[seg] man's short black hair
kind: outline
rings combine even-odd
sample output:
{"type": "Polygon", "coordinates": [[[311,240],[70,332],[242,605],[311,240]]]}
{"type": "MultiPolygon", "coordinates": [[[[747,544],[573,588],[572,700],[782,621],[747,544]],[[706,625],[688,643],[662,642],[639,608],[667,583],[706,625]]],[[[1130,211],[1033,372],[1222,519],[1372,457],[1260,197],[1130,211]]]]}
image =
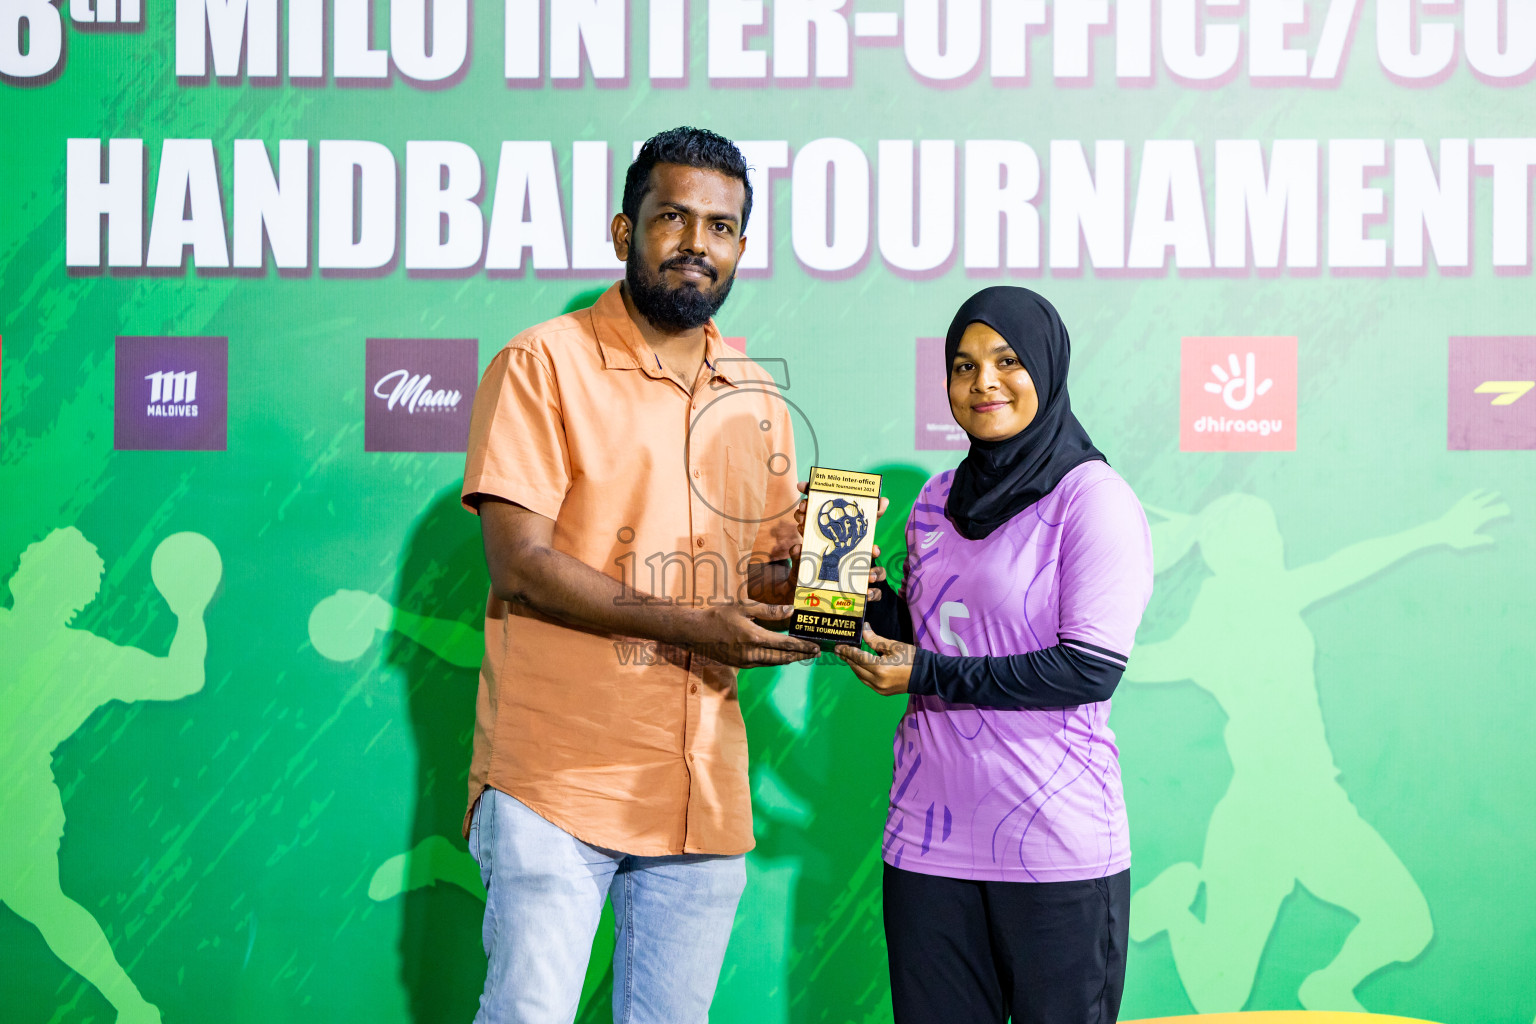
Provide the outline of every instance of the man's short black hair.
{"type": "Polygon", "coordinates": [[[684,126],[659,133],[648,140],[628,169],[621,209],[632,225],[638,222],[639,207],[650,186],[651,169],[657,164],[664,163],[711,170],[739,180],[743,183],[745,196],[741,217],[740,231],[744,232],[752,208],[753,194],[744,158],[732,141],[712,131],[684,126]]]}

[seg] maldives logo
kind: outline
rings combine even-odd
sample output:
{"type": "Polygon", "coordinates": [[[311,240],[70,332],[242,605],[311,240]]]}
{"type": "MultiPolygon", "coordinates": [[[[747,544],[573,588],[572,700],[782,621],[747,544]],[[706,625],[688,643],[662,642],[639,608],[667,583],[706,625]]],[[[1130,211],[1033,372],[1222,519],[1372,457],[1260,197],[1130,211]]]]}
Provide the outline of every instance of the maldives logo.
{"type": "Polygon", "coordinates": [[[472,401],[477,381],[478,345],[474,339],[421,339],[371,338],[366,341],[365,374],[365,451],[462,452],[466,450],[472,401]]]}
{"type": "Polygon", "coordinates": [[[1182,340],[1180,449],[1186,451],[1294,451],[1297,402],[1297,339],[1293,337],[1187,337],[1182,340]]]}
{"type": "Polygon", "coordinates": [[[197,404],[197,371],[184,372],[158,371],[147,375],[145,379],[151,383],[149,403],[145,414],[152,416],[198,417],[199,412],[197,404]]]}
{"type": "Polygon", "coordinates": [[[116,450],[222,450],[226,449],[227,413],[228,344],[226,338],[150,337],[117,337],[114,422],[116,450]]]}
{"type": "Polygon", "coordinates": [[[1536,336],[1492,336],[1488,337],[1453,337],[1449,339],[1448,450],[1536,450],[1536,349],[1536,336]]]}

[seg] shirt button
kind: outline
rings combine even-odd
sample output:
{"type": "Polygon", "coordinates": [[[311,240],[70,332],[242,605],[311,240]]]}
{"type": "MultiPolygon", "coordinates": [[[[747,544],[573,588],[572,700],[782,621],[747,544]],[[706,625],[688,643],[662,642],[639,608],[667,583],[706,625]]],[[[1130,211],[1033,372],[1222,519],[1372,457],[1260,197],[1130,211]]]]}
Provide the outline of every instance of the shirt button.
{"type": "Polygon", "coordinates": [[[695,468],[692,475],[697,479],[701,477],[701,470],[695,468]]]}
{"type": "Polygon", "coordinates": [[[702,549],[705,545],[705,539],[702,535],[696,538],[696,546],[702,549]]]}
{"type": "Polygon", "coordinates": [[[692,694],[699,694],[699,685],[696,683],[690,685],[689,692],[692,694]]]}
{"type": "Polygon", "coordinates": [[[691,764],[694,760],[694,755],[691,751],[685,755],[685,760],[691,764]]]}

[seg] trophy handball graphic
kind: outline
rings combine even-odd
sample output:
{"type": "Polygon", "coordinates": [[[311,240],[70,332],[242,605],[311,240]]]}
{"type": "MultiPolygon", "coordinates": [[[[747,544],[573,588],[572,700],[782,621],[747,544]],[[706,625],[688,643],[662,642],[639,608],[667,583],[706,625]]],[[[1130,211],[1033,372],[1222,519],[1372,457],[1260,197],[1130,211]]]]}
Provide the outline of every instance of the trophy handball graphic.
{"type": "Polygon", "coordinates": [[[835,546],[823,559],[817,579],[835,584],[839,583],[841,560],[853,551],[868,532],[868,522],[855,502],[838,497],[827,500],[821,507],[817,517],[817,523],[823,535],[833,540],[835,546]]]}
{"type": "Polygon", "coordinates": [[[881,475],[813,467],[810,477],[800,563],[798,567],[791,634],[827,645],[859,643],[866,606],[869,574],[873,560],[873,529],[879,501],[881,475]]]}

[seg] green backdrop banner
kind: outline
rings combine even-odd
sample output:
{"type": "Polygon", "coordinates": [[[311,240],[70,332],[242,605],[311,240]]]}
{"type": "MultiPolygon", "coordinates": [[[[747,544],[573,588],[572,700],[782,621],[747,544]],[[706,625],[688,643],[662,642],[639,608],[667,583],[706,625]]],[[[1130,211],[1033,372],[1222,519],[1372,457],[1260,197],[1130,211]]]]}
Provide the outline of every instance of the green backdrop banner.
{"type": "MultiPolygon", "coordinates": [[[[1135,849],[1126,1018],[1261,1009],[1362,1009],[1457,1024],[1529,1023],[1536,1014],[1536,756],[1532,752],[1536,531],[1536,317],[1531,276],[1536,7],[1530,0],[650,0],[0,0],[0,766],[0,1001],[6,1021],[468,1021],[483,978],[480,877],[460,838],[486,580],[476,521],[457,506],[465,418],[480,368],[520,328],[589,303],[618,273],[606,232],[635,142],[676,124],[706,125],[742,142],[757,191],[745,265],[720,325],[781,382],[795,412],[799,461],[881,472],[895,506],[877,540],[899,559],[904,512],[924,479],[959,458],[935,342],[960,300],[988,282],[1024,282],[1055,301],[1075,338],[1074,409],[1148,507],[1158,585],[1114,708],[1135,849]]],[[[758,841],[712,1019],[772,1023],[889,1020],[877,878],[897,704],[824,663],[743,675],[758,841]]],[[[580,1020],[606,1017],[606,954],[590,970],[580,1020]]]]}

